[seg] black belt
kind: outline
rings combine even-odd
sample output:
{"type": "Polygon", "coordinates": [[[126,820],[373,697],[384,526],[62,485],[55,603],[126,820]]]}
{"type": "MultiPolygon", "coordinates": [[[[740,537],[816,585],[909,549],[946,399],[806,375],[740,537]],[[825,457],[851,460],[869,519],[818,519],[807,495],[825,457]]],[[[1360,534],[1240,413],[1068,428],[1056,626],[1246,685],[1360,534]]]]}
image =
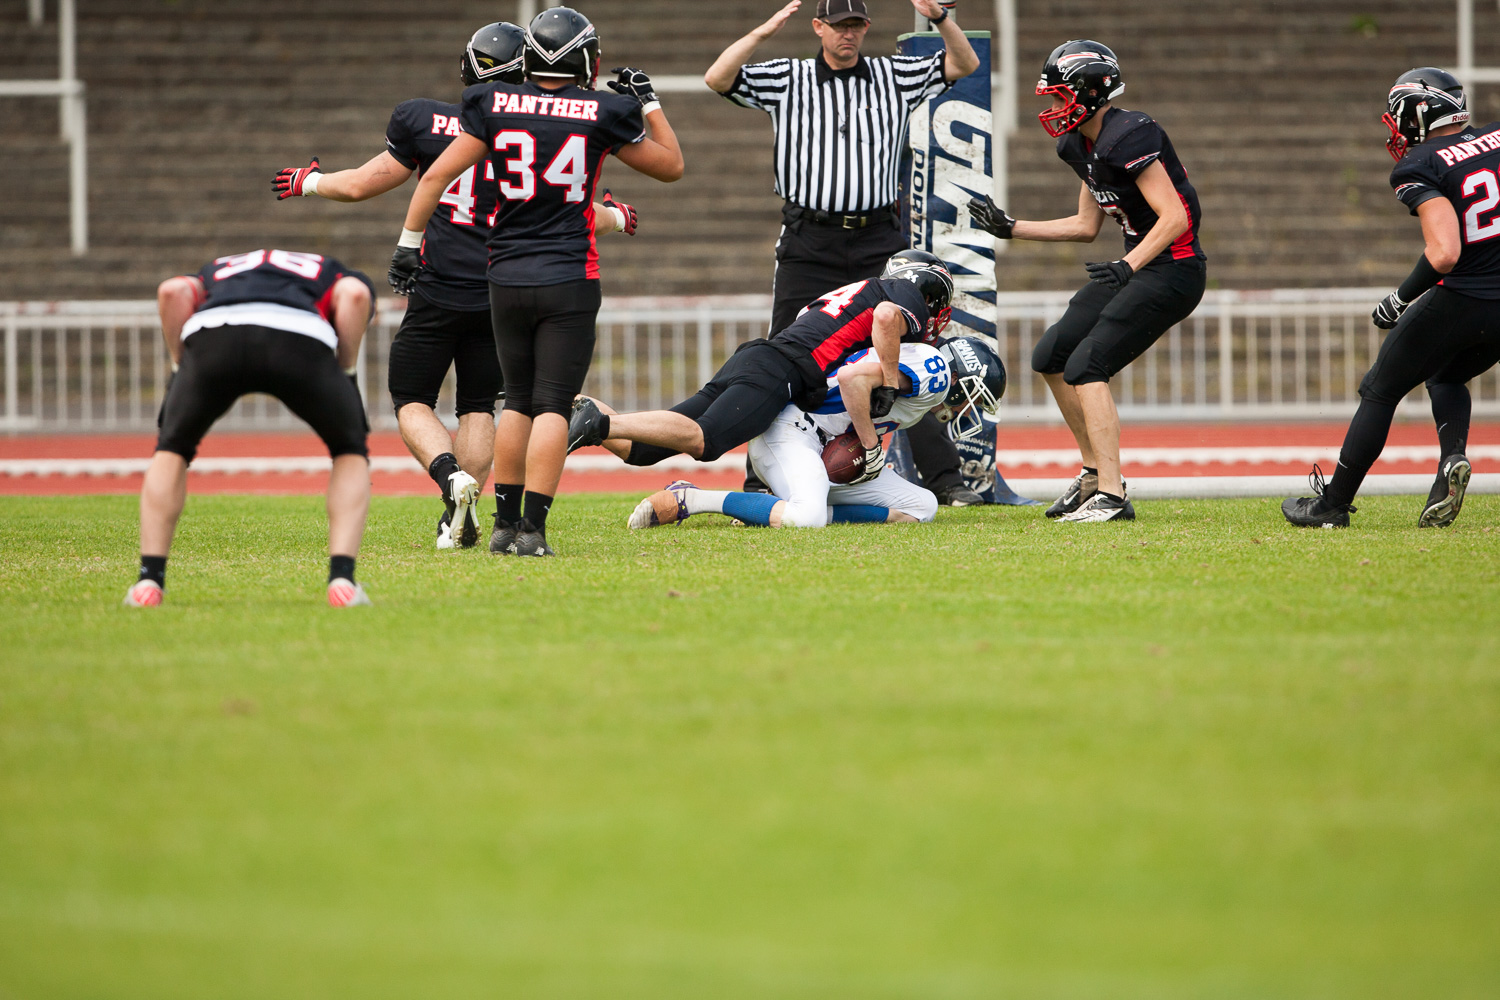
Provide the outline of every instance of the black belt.
{"type": "Polygon", "coordinates": [[[841,214],[806,208],[787,201],[782,209],[785,222],[809,221],[819,225],[824,225],[844,229],[861,229],[880,222],[893,221],[896,217],[896,208],[894,204],[880,207],[865,213],[855,214],[841,214]]]}

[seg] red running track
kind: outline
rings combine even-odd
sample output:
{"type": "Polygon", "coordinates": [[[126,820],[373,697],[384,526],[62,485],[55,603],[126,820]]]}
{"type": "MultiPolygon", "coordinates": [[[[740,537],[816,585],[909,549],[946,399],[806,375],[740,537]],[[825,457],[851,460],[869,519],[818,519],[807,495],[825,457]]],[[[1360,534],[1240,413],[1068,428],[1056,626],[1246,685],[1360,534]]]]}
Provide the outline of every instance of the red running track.
{"type": "MultiPolygon", "coordinates": [[[[1346,429],[1345,423],[1294,424],[1168,424],[1128,426],[1122,433],[1122,448],[1177,449],[1303,448],[1319,446],[1336,450],[1346,429]]],[[[155,438],[148,434],[0,436],[0,461],[60,459],[95,460],[150,458],[155,438]]],[[[1305,459],[1273,461],[1215,460],[1200,453],[1193,461],[1132,463],[1127,456],[1124,472],[1128,479],[1174,476],[1304,475],[1310,465],[1305,459]]],[[[320,441],[309,432],[269,434],[217,433],[206,438],[199,452],[202,458],[327,457],[320,441]]],[[[189,489],[196,493],[297,494],[322,493],[327,477],[325,472],[198,473],[191,476],[189,489]]],[[[126,494],[139,492],[142,476],[138,474],[72,475],[0,474],[0,495],[41,495],[65,493],[126,494]]],[[[651,492],[676,476],[669,470],[635,470],[620,464],[617,471],[570,471],[565,473],[560,492],[651,492]]],[[[1000,428],[1000,451],[1069,452],[1074,444],[1066,428],[1058,426],[1000,428]]],[[[435,486],[413,460],[409,472],[372,472],[375,493],[388,496],[432,494],[435,486]]],[[[1052,455],[1045,460],[1003,464],[1002,473],[1011,479],[1064,478],[1073,475],[1075,458],[1052,455]]],[[[1388,445],[1435,448],[1435,436],[1430,423],[1414,421],[1395,424],[1388,445]]],[[[723,468],[693,472],[692,479],[704,488],[735,489],[743,479],[738,471],[723,468]]],[[[398,435],[387,432],[370,435],[371,456],[407,457],[398,435]]],[[[1376,473],[1431,473],[1431,459],[1378,462],[1376,473]]],[[[1500,423],[1476,423],[1471,433],[1470,446],[1500,446],[1500,423]]],[[[1500,472],[1500,459],[1482,457],[1474,459],[1475,472],[1500,472]]],[[[587,449],[578,454],[606,455],[600,449],[587,449]]]]}

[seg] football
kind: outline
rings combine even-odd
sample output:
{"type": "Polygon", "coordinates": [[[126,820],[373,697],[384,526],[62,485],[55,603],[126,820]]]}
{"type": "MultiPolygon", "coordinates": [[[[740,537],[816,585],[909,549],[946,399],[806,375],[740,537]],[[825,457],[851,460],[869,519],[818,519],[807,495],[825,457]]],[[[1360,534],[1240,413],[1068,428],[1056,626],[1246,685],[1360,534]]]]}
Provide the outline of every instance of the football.
{"type": "Polygon", "coordinates": [[[864,456],[865,450],[856,433],[850,429],[827,443],[822,452],[822,459],[830,482],[837,484],[847,484],[857,478],[864,471],[864,456]]]}

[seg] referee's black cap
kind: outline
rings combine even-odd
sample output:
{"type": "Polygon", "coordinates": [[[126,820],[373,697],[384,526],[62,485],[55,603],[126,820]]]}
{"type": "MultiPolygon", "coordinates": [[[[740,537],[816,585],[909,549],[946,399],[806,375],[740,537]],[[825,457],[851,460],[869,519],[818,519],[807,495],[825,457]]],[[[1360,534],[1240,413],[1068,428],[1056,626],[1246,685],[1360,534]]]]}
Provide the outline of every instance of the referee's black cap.
{"type": "Polygon", "coordinates": [[[866,3],[862,0],[818,0],[816,11],[816,16],[823,21],[830,23],[836,23],[852,18],[862,19],[867,22],[871,21],[866,3]]]}

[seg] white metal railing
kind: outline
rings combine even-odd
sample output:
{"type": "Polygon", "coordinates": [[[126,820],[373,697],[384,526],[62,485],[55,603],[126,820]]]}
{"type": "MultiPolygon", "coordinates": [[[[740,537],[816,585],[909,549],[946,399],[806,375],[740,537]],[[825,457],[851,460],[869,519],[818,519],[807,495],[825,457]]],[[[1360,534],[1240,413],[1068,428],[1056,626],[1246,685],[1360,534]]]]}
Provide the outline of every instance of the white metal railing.
{"type": "MultiPolygon", "coordinates": [[[[1197,311],[1116,378],[1112,384],[1122,413],[1137,420],[1342,419],[1353,413],[1359,381],[1372,362],[1383,334],[1370,323],[1369,311],[1385,289],[1209,291],[1197,311]]],[[[169,370],[152,301],[1,303],[0,429],[14,432],[135,431],[152,429],[169,370]]],[[[624,410],[666,407],[696,391],[739,344],[763,334],[771,311],[768,295],[606,299],[599,318],[597,348],[585,390],[624,410]]],[[[1030,354],[1041,334],[1066,308],[1069,292],[1002,293],[998,298],[998,346],[1011,378],[1002,409],[1006,420],[1055,421],[1059,417],[1045,384],[1030,371],[1030,354]]],[[[402,316],[401,300],[384,300],[361,353],[360,375],[373,427],[395,426],[385,387],[390,344],[402,316]]],[[[272,398],[252,395],[235,405],[221,426],[245,430],[294,429],[301,423],[272,398]]],[[[1472,383],[1475,415],[1500,416],[1500,371],[1490,371],[1472,383]]],[[[452,376],[439,399],[439,413],[452,417],[452,376]]],[[[1426,411],[1420,388],[1404,405],[1415,416],[1426,411]]]]}
{"type": "MultiPolygon", "coordinates": [[[[75,0],[58,0],[59,71],[57,80],[0,80],[0,97],[55,97],[59,98],[60,134],[69,144],[70,220],[70,243],[72,254],[79,257],[88,251],[87,181],[87,135],[84,97],[85,85],[77,76],[76,57],[76,23],[75,0]]],[[[41,25],[43,17],[43,0],[28,0],[28,19],[33,26],[41,25]]]]}

